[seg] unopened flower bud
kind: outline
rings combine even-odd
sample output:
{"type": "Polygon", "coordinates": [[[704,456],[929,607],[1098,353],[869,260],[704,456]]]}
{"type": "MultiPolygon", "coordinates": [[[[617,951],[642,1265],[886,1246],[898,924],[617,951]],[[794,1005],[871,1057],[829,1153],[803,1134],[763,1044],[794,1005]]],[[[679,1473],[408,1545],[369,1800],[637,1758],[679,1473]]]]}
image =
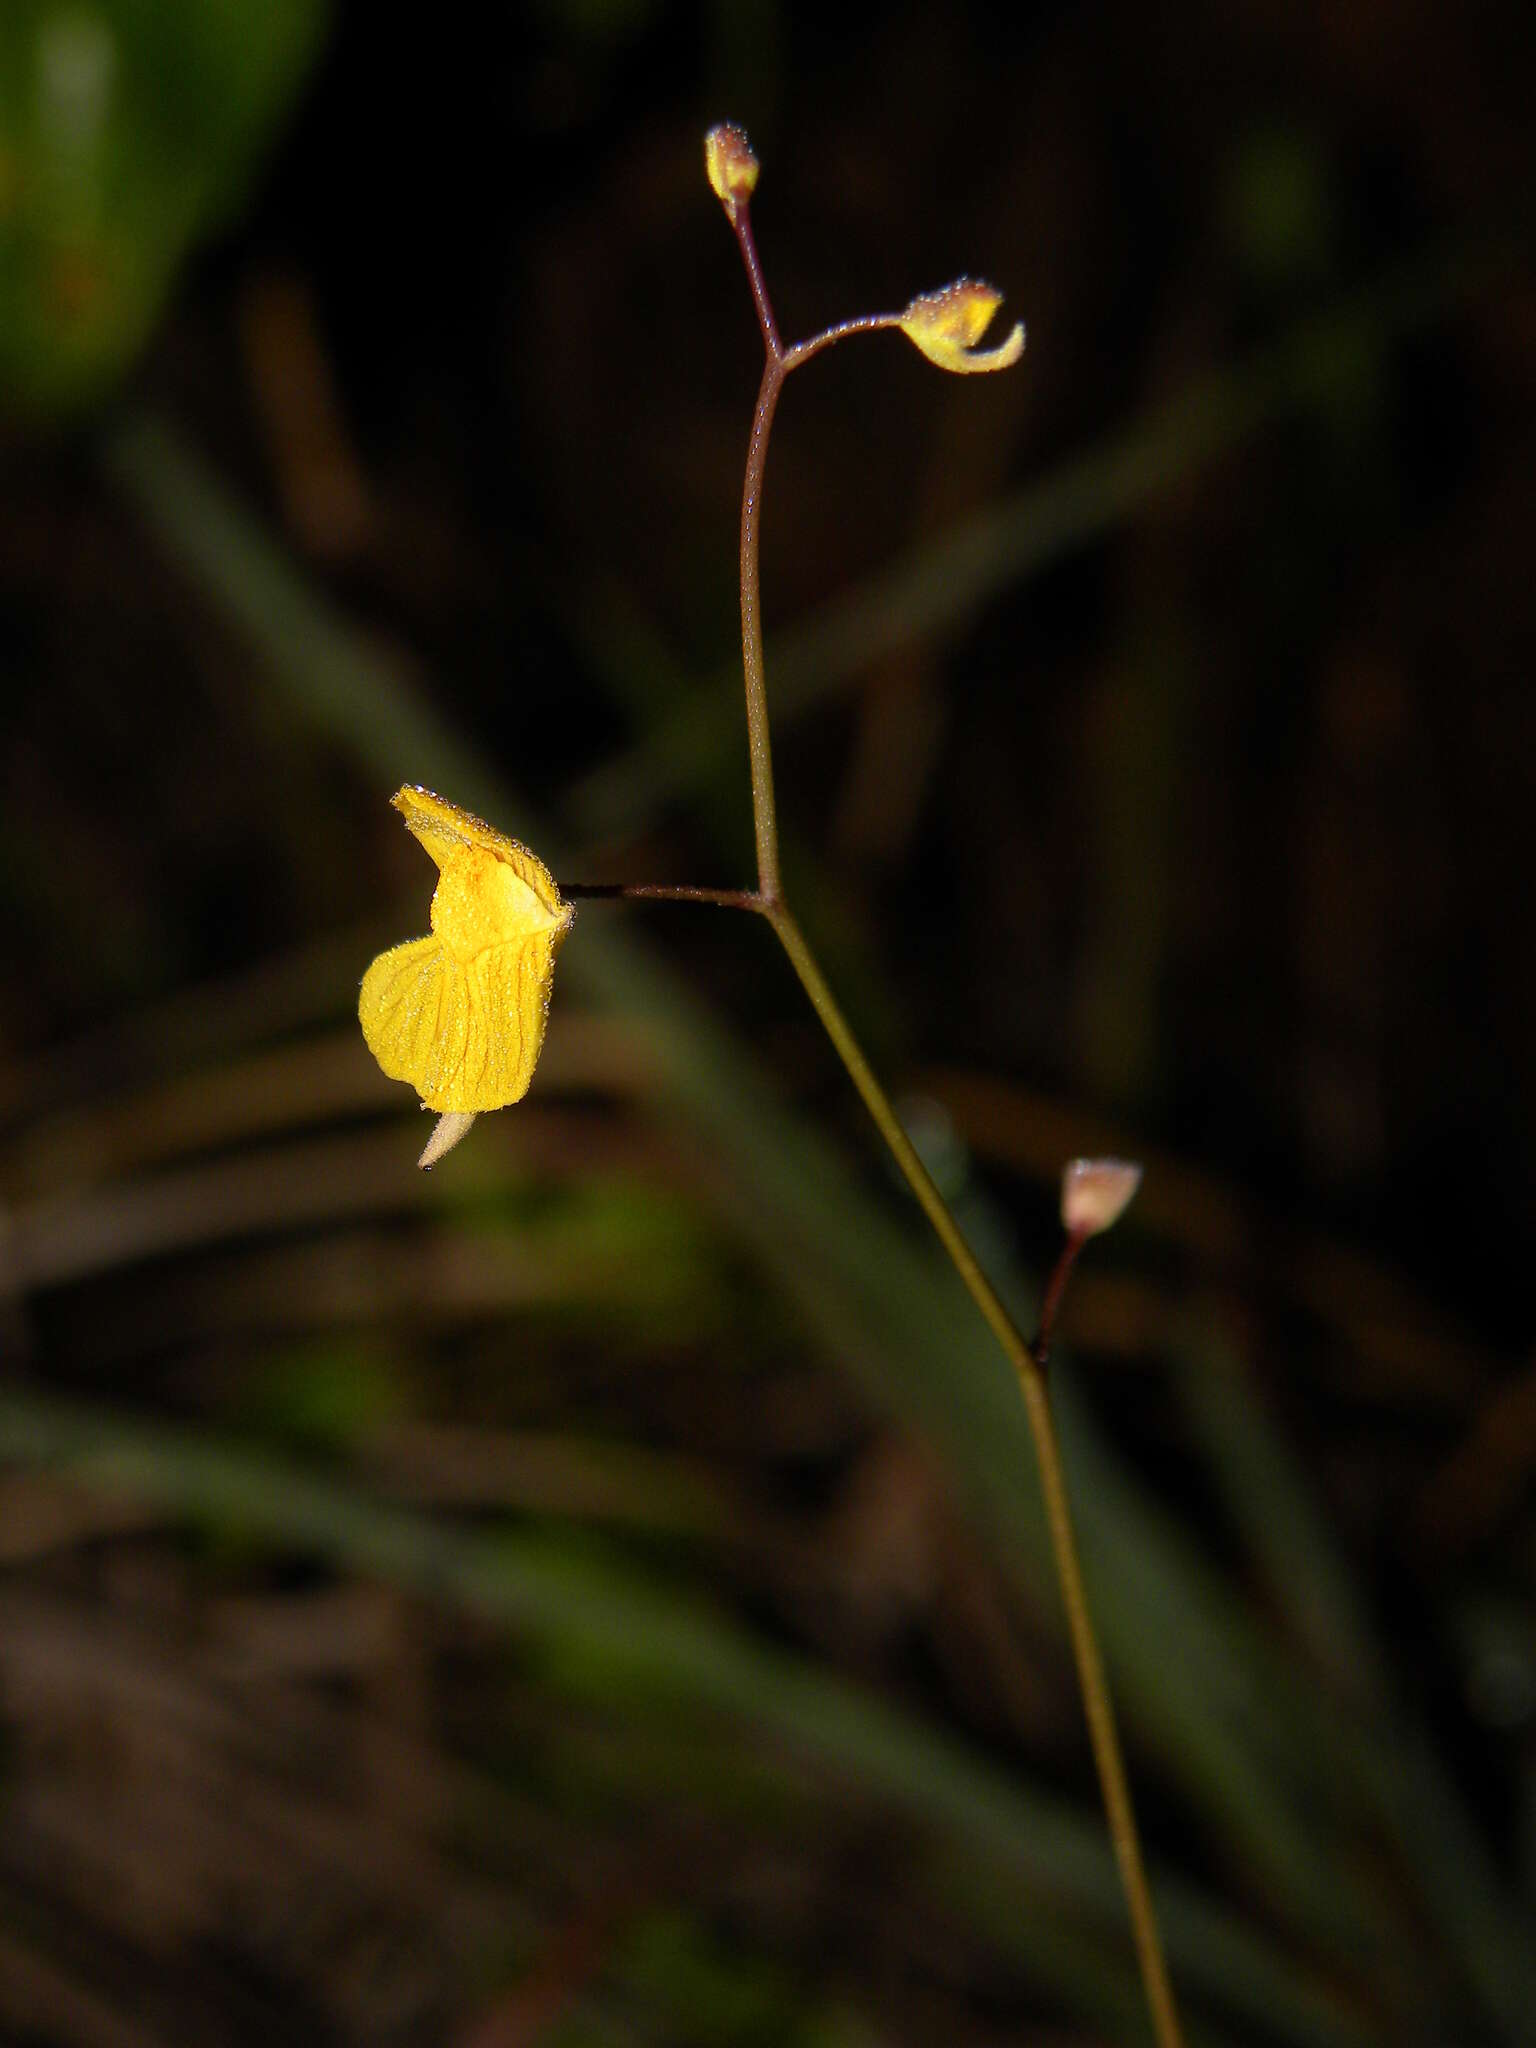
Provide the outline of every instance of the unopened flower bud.
{"type": "Polygon", "coordinates": [[[759,165],[743,129],[731,123],[720,123],[711,129],[705,137],[705,158],[707,175],[713,191],[734,218],[735,208],[749,199],[758,181],[759,165]]]}
{"type": "Polygon", "coordinates": [[[1136,1193],[1142,1178],[1141,1164],[1112,1158],[1089,1159],[1081,1158],[1070,1161],[1063,1170],[1061,1210],[1063,1224],[1069,1235],[1085,1237],[1101,1233],[1116,1223],[1136,1193]]]}
{"type": "Polygon", "coordinates": [[[1025,347],[1025,329],[1019,322],[1004,342],[986,351],[975,348],[1002,301],[1002,294],[989,284],[962,278],[936,291],[915,297],[898,323],[902,331],[928,359],[947,371],[962,374],[1003,369],[1018,361],[1025,347]]]}

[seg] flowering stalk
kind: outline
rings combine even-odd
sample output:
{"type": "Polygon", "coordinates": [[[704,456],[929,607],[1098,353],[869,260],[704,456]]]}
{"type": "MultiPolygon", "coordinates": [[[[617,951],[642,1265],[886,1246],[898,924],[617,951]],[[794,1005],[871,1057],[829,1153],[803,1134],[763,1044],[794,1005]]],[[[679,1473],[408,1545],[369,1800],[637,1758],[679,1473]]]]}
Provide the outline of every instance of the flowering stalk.
{"type": "Polygon", "coordinates": [[[1181,2032],[1157,1924],[1108,1686],[1084,1583],[1046,1371],[1049,1338],[1067,1279],[1086,1238],[1112,1223],[1134,1191],[1139,1172],[1119,1162],[1072,1162],[1064,1181],[1065,1248],[1046,1294],[1038,1336],[1027,1342],[973,1253],[858,1044],[784,898],[780,870],[762,632],[759,539],[767,445],[784,378],[829,345],[856,334],[899,328],[938,366],[960,372],[1007,367],[1023,350],[1022,326],[997,349],[975,348],[999,301],[995,291],[965,280],[913,302],[905,314],[851,319],[791,348],[780,340],[752,232],[749,204],[759,168],[740,129],[720,125],[706,139],[706,169],[738,242],[756,306],[766,356],[752,427],[742,504],[740,555],[743,662],[759,887],[751,907],[767,918],[876,1127],[963,1282],[1014,1369],[1032,1428],[1053,1553],[1109,1828],[1124,1888],[1149,2011],[1160,2048],[1181,2048],[1181,2032]]]}
{"type": "Polygon", "coordinates": [[[1068,1277],[1087,1238],[1112,1225],[1135,1191],[1140,1169],[1119,1160],[1073,1161],[1063,1182],[1064,1248],[1047,1289],[1038,1334],[1027,1342],[975,1257],[857,1042],[782,892],[761,617],[760,527],[767,447],[784,379],[827,347],[856,335],[898,329],[936,365],[959,375],[1001,369],[1017,361],[1025,345],[1022,324],[992,349],[979,346],[1001,298],[991,286],[965,279],[914,299],[903,313],[852,318],[788,348],[779,335],[752,232],[749,206],[759,167],[741,130],[722,124],[706,137],[706,170],[734,231],[752,291],[766,353],[746,464],[740,535],[742,646],[758,881],[756,891],[659,884],[571,886],[563,893],[530,850],[436,794],[408,784],[392,800],[440,871],[430,910],[431,934],[392,948],[373,962],[362,982],[358,1010],[365,1038],[386,1074],[410,1083],[439,1120],[419,1163],[428,1170],[463,1138],[479,1114],[515,1103],[527,1091],[542,1044],[556,956],[575,914],[568,899],[601,897],[692,902],[755,912],[769,922],[875,1125],[960,1277],[1014,1369],[1033,1432],[1051,1543],[1109,1828],[1129,1909],[1140,1968],[1159,2048],[1182,2045],[1105,1675],[1082,1575],[1047,1379],[1048,1345],[1068,1277]]]}

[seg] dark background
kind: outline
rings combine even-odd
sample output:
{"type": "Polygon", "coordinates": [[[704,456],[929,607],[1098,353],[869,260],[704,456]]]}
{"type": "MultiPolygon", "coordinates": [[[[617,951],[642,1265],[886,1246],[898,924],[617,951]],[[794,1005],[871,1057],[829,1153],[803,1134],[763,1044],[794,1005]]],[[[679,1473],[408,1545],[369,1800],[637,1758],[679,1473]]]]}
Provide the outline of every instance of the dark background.
{"type": "Polygon", "coordinates": [[[1528,1344],[1533,1212],[1533,419],[1531,13],[1518,5],[983,10],[577,3],[434,11],[392,34],[367,7],[26,3],[0,34],[0,892],[11,969],[0,986],[0,2026],[21,2042],[1069,2043],[1145,2037],[1022,1429],[1004,1367],[927,1243],[767,930],[709,909],[588,904],[565,950],[534,1091],[424,1179],[416,1105],[374,1071],[351,1014],[371,954],[424,926],[432,876],[386,799],[419,779],[528,839],[565,881],[748,882],[753,845],[737,667],[736,519],[760,349],[744,279],[701,167],[703,129],[741,119],[764,165],[753,214],[781,325],[791,338],[969,272],[995,281],[1030,345],[1006,377],[945,379],[893,335],[835,350],[788,386],[769,462],[763,570],[788,892],[931,1164],[1023,1318],[1055,1247],[1059,1166],[1079,1151],[1144,1158],[1145,1189],[1068,1299],[1059,1382],[1079,1516],[1183,1998],[1210,2041],[1528,2040],[1536,1847],[1536,1389],[1528,1344]]]}

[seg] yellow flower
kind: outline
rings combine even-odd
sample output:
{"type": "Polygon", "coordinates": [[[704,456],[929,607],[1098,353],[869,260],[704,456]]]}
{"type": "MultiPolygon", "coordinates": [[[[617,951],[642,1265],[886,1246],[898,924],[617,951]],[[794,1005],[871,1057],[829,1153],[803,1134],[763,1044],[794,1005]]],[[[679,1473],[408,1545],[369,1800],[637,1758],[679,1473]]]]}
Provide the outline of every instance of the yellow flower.
{"type": "Polygon", "coordinates": [[[422,1163],[428,1165],[464,1131],[474,1114],[510,1105],[526,1094],[541,1049],[556,954],[574,916],[547,870],[531,851],[426,789],[407,785],[391,800],[441,870],[430,911],[432,936],[408,941],[378,956],[363,978],[358,1012],[365,1040],[387,1076],[411,1083],[425,1107],[446,1115],[422,1163]]]}
{"type": "Polygon", "coordinates": [[[1024,326],[1018,322],[1004,342],[986,351],[975,348],[1002,301],[1002,294],[986,283],[962,278],[936,291],[915,297],[897,324],[922,353],[941,368],[959,374],[1003,369],[1018,361],[1025,347],[1024,326]]]}

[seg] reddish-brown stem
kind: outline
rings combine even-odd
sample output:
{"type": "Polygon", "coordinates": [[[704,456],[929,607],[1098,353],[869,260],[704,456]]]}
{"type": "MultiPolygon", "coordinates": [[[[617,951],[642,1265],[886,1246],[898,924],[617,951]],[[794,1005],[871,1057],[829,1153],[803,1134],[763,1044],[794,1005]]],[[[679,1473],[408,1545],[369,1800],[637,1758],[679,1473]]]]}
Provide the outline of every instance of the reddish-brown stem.
{"type": "Polygon", "coordinates": [[[864,316],[844,321],[787,350],[782,343],[758,255],[747,197],[734,197],[725,206],[749,279],[764,345],[765,363],[753,419],[744,479],[740,533],[740,590],[749,756],[758,875],[758,908],[770,907],[783,900],[766,689],[763,624],[761,619],[760,528],[767,449],[783,379],[794,369],[840,339],[898,325],[898,315],[864,316]]]}
{"type": "Polygon", "coordinates": [[[1066,1287],[1077,1258],[1090,1233],[1080,1229],[1069,1234],[1048,1281],[1042,1302],[1037,1333],[1030,1348],[1035,1363],[1042,1374],[1046,1371],[1055,1322],[1066,1287]]]}
{"type": "Polygon", "coordinates": [[[726,202],[726,212],[739,246],[748,277],[767,354],[772,361],[782,357],[783,351],[757,250],[751,223],[749,199],[745,196],[736,196],[726,202]]]}
{"type": "Polygon", "coordinates": [[[835,324],[816,335],[795,345],[784,353],[785,372],[799,367],[826,348],[852,336],[900,328],[901,315],[883,314],[854,317],[835,324]]]}
{"type": "Polygon", "coordinates": [[[766,908],[758,892],[736,889],[722,889],[690,885],[607,883],[561,884],[561,893],[567,900],[645,900],[699,903],[760,913],[766,908]]]}

